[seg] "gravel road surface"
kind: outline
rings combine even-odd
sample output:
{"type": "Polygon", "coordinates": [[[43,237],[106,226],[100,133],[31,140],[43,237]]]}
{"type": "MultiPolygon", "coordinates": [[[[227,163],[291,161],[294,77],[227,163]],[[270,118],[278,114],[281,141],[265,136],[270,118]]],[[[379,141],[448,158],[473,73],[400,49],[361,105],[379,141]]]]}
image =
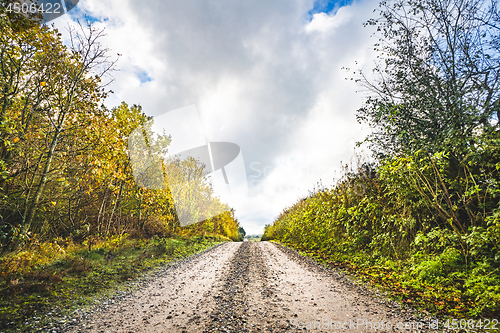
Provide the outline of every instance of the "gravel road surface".
{"type": "Polygon", "coordinates": [[[72,332],[293,332],[306,329],[317,332],[429,332],[428,319],[419,321],[411,310],[402,308],[379,295],[356,284],[342,274],[326,269],[308,258],[301,256],[294,251],[273,243],[265,242],[244,242],[240,243],[224,243],[178,264],[167,267],[133,293],[121,297],[86,316],[68,330],[72,332]]]}

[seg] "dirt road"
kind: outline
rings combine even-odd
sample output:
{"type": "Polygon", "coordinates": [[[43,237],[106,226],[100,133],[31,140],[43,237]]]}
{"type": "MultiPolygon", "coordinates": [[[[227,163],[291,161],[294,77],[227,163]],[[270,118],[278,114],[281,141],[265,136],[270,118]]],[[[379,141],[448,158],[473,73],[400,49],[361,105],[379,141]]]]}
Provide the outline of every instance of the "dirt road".
{"type": "Polygon", "coordinates": [[[119,297],[114,303],[107,304],[74,326],[70,331],[75,332],[294,332],[300,329],[310,329],[316,332],[414,332],[427,331],[428,323],[418,322],[413,314],[354,284],[342,275],[328,270],[291,250],[269,242],[223,243],[222,244],[188,260],[166,268],[141,288],[128,296],[119,297]]]}

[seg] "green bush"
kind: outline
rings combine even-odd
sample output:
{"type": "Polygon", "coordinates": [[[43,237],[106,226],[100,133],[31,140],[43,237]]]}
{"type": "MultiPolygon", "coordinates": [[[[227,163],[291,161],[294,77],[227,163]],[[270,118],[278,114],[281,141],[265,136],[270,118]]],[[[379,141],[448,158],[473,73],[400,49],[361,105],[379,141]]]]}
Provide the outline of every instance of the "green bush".
{"type": "Polygon", "coordinates": [[[435,301],[434,311],[465,315],[484,316],[499,312],[500,246],[500,132],[492,131],[470,138],[472,143],[466,155],[452,149],[433,154],[420,150],[411,155],[388,156],[376,167],[361,164],[356,171],[346,169],[345,175],[335,187],[317,192],[285,209],[271,225],[266,226],[262,240],[276,240],[306,251],[312,251],[320,255],[328,255],[331,261],[344,261],[367,267],[383,265],[388,262],[399,263],[390,266],[397,271],[401,283],[422,290],[421,295],[434,295],[429,290],[439,294],[444,301],[435,301]],[[453,297],[447,296],[445,292],[454,293],[453,297]]]}

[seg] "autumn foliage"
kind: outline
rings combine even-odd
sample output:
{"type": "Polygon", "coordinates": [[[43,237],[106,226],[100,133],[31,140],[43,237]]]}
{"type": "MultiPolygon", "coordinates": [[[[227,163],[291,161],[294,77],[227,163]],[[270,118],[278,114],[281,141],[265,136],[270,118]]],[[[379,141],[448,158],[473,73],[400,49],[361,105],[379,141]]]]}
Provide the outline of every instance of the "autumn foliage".
{"type": "MultiPolygon", "coordinates": [[[[114,235],[129,234],[136,237],[170,236],[176,234],[218,234],[235,240],[240,238],[238,231],[239,225],[231,211],[187,228],[181,228],[169,190],[148,190],[137,185],[130,165],[128,139],[132,131],[150,120],[139,106],[122,104],[110,109],[102,105],[110,91],[106,88],[112,77],[116,59],[109,57],[109,50],[99,43],[105,32],[95,29],[90,23],[69,28],[70,42],[65,46],[57,30],[11,14],[0,14],[0,251],[6,252],[27,246],[33,242],[61,238],[80,243],[85,242],[89,246],[114,235]]],[[[185,161],[180,167],[191,170],[201,167],[194,161],[185,161]]],[[[168,136],[157,142],[168,149],[168,136]]],[[[204,184],[204,193],[211,190],[204,184]]]]}

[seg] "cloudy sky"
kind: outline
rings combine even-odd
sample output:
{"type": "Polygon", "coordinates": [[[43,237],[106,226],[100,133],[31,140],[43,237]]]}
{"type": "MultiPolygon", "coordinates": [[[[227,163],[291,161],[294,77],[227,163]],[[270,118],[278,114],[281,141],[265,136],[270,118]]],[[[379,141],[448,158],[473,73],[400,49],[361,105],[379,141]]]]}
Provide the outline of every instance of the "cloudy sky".
{"type": "Polygon", "coordinates": [[[371,69],[374,63],[372,30],[363,27],[363,23],[372,16],[378,2],[373,0],[348,1],[280,0],[237,1],[231,0],[169,0],[81,0],[76,9],[52,22],[61,30],[71,21],[86,14],[92,17],[98,27],[105,27],[108,36],[102,41],[111,49],[111,55],[122,54],[118,62],[119,72],[114,73],[115,80],[111,87],[114,93],[106,102],[110,108],[124,101],[130,104],[140,104],[148,115],[156,116],[190,105],[196,105],[207,140],[233,142],[241,147],[249,188],[249,195],[236,197],[235,207],[237,216],[248,234],[262,233],[264,225],[272,222],[282,209],[304,196],[321,180],[324,185],[330,185],[339,174],[341,162],[349,162],[354,154],[355,143],[366,136],[369,130],[356,122],[355,113],[366,96],[354,82],[344,79],[353,76],[341,67],[371,69]]]}

